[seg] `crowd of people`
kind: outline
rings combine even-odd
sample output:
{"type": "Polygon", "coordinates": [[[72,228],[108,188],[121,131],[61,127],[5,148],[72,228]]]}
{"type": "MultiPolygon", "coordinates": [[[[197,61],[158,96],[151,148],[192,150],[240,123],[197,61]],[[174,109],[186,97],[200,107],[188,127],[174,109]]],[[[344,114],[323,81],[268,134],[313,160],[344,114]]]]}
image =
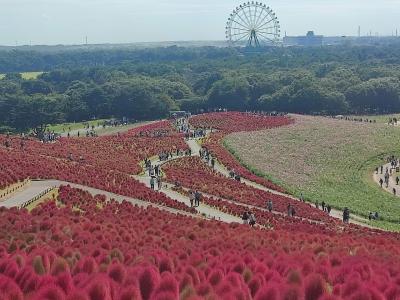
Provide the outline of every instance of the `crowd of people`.
{"type": "Polygon", "coordinates": [[[175,157],[184,156],[191,156],[192,152],[191,149],[181,150],[183,149],[177,149],[174,151],[161,151],[158,155],[159,161],[168,161],[168,160],[173,158],[175,154],[175,157]]]}
{"type": "Polygon", "coordinates": [[[157,186],[158,191],[162,189],[162,179],[161,168],[159,165],[155,165],[153,166],[150,160],[146,158],[144,162],[145,164],[145,168],[148,173],[148,174],[150,177],[150,186],[152,190],[155,190],[157,186]]]}
{"type": "Polygon", "coordinates": [[[170,135],[170,131],[166,130],[163,130],[159,129],[161,130],[145,131],[141,131],[136,134],[135,137],[149,137],[154,138],[165,137],[170,135]]]}
{"type": "Polygon", "coordinates": [[[323,201],[321,202],[321,206],[320,204],[317,200],[315,203],[315,207],[318,209],[320,209],[320,205],[322,210],[323,211],[327,213],[328,213],[328,216],[331,212],[332,208],[329,204],[327,204],[323,201]]]}
{"type": "Polygon", "coordinates": [[[338,115],[340,116],[335,116],[334,118],[342,120],[350,121],[354,122],[365,123],[374,123],[378,122],[374,119],[365,118],[357,117],[346,116],[338,115]]]}
{"type": "MultiPolygon", "coordinates": [[[[376,168],[375,170],[376,174],[380,174],[384,176],[379,179],[379,183],[380,185],[382,189],[384,184],[387,189],[389,186],[390,181],[390,177],[392,176],[394,171],[399,173],[400,169],[400,159],[396,158],[393,154],[392,156],[387,157],[386,162],[391,165],[390,166],[385,168],[384,165],[380,165],[382,166],[376,168]]],[[[396,185],[399,185],[400,181],[400,177],[396,175],[395,182],[396,180],[396,185]]],[[[392,189],[393,195],[395,195],[396,197],[397,191],[395,187],[394,186],[392,189]]]]}
{"type": "Polygon", "coordinates": [[[241,177],[239,173],[238,175],[237,171],[236,173],[234,169],[228,169],[229,175],[230,178],[235,180],[239,182],[241,182],[241,177]]]}
{"type": "MultiPolygon", "coordinates": [[[[192,128],[189,123],[189,119],[187,115],[186,117],[182,118],[178,118],[174,120],[175,124],[175,126],[179,132],[184,134],[186,140],[202,138],[206,137],[207,133],[207,129],[205,128],[192,128]]],[[[212,132],[212,128],[208,129],[212,132]]]]}
{"type": "Polygon", "coordinates": [[[202,197],[202,195],[199,191],[195,190],[197,191],[190,190],[189,193],[190,207],[198,207],[200,205],[202,197]]]}
{"type": "Polygon", "coordinates": [[[395,117],[391,118],[389,118],[388,122],[388,126],[389,125],[397,126],[398,122],[398,119],[395,117]]]}
{"type": "Polygon", "coordinates": [[[205,147],[201,147],[199,151],[199,154],[200,158],[204,160],[213,170],[215,169],[215,165],[216,163],[215,159],[212,155],[210,151],[206,148],[205,147]]]}
{"type": "Polygon", "coordinates": [[[243,224],[247,224],[251,226],[252,227],[254,227],[256,223],[256,218],[254,214],[250,211],[245,211],[242,216],[243,224]]]}

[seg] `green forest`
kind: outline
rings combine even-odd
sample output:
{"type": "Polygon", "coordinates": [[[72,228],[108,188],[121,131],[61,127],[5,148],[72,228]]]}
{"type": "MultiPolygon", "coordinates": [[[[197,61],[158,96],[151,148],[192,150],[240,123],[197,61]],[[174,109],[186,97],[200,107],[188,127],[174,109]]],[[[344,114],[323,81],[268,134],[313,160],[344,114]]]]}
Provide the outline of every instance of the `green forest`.
{"type": "Polygon", "coordinates": [[[5,74],[0,82],[0,131],[22,132],[46,124],[81,121],[97,118],[124,117],[137,120],[149,120],[167,116],[169,111],[178,109],[196,112],[218,108],[226,108],[230,110],[257,110],[329,115],[340,114],[372,114],[400,112],[400,47],[400,43],[391,45],[361,46],[330,46],[310,48],[292,47],[286,48],[276,47],[264,49],[263,53],[246,53],[238,49],[209,47],[193,48],[170,47],[138,50],[116,49],[100,49],[65,51],[40,51],[0,50],[0,73],[5,74]],[[23,79],[19,72],[43,72],[37,79],[23,79]]]}

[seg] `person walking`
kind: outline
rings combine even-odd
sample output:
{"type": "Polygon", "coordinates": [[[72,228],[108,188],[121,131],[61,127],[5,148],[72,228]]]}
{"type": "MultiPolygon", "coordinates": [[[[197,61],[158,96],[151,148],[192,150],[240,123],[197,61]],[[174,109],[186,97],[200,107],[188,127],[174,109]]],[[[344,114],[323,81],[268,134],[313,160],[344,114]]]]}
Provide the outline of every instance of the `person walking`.
{"type": "Polygon", "coordinates": [[[254,226],[256,223],[256,219],[255,215],[251,212],[249,214],[249,223],[251,227],[255,227],[254,226]]]}
{"type": "Polygon", "coordinates": [[[398,175],[396,178],[396,185],[399,185],[400,179],[398,175]]]}
{"type": "Polygon", "coordinates": [[[293,206],[291,206],[291,216],[294,217],[296,213],[295,207],[293,206]]]}
{"type": "Polygon", "coordinates": [[[300,197],[301,198],[299,198],[301,202],[305,202],[303,193],[301,191],[300,197]]]}
{"type": "Polygon", "coordinates": [[[387,171],[385,174],[385,180],[386,188],[388,188],[389,182],[389,174],[387,171]]]}
{"type": "Polygon", "coordinates": [[[346,206],[343,211],[343,222],[348,224],[349,223],[350,215],[349,209],[346,206]]]}
{"type": "Polygon", "coordinates": [[[158,190],[161,190],[162,188],[162,177],[160,176],[158,176],[157,179],[158,190]]]}
{"type": "Polygon", "coordinates": [[[380,178],[379,182],[380,184],[381,189],[383,186],[383,180],[384,179],[380,178]]]}
{"type": "Polygon", "coordinates": [[[291,204],[288,204],[287,209],[288,218],[289,217],[293,216],[292,215],[292,208],[291,204]]]}
{"type": "Polygon", "coordinates": [[[267,203],[267,208],[270,213],[272,212],[273,208],[273,204],[272,200],[269,200],[267,203]]]}
{"type": "Polygon", "coordinates": [[[157,176],[161,175],[159,173],[159,165],[156,165],[154,169],[155,171],[155,175],[157,176]]]}
{"type": "Polygon", "coordinates": [[[195,196],[193,191],[191,190],[190,189],[189,194],[190,206],[193,207],[195,196]]]}
{"type": "Polygon", "coordinates": [[[151,176],[150,181],[150,185],[152,190],[154,190],[155,182],[155,180],[153,176],[151,176]]]}
{"type": "Polygon", "coordinates": [[[330,205],[328,203],[327,208],[328,215],[330,215],[331,209],[332,209],[330,205]]]}
{"type": "Polygon", "coordinates": [[[211,160],[211,166],[214,171],[215,165],[215,161],[213,157],[211,160]]]}
{"type": "Polygon", "coordinates": [[[198,206],[200,205],[200,201],[201,195],[199,191],[196,191],[195,194],[195,206],[199,207],[198,206]]]}
{"type": "Polygon", "coordinates": [[[248,224],[249,222],[249,216],[247,212],[245,211],[242,216],[243,224],[248,224]]]}

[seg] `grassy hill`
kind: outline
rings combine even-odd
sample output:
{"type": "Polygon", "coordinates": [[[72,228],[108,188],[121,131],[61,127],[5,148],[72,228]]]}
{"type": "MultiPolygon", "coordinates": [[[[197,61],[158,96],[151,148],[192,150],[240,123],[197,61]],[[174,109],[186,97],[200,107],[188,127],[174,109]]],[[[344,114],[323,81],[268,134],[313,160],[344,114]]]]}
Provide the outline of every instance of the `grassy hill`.
{"type": "Polygon", "coordinates": [[[370,211],[378,211],[386,221],[380,225],[387,227],[398,227],[400,216],[400,199],[380,189],[372,179],[374,169],[384,163],[387,156],[392,155],[400,156],[400,127],[394,127],[379,123],[363,123],[326,118],[303,116],[295,116],[296,123],[290,126],[252,133],[239,133],[228,136],[225,141],[226,146],[246,165],[251,169],[262,174],[280,184],[293,193],[299,195],[302,191],[309,202],[324,201],[336,208],[341,209],[347,206],[358,215],[367,216],[370,211]]]}

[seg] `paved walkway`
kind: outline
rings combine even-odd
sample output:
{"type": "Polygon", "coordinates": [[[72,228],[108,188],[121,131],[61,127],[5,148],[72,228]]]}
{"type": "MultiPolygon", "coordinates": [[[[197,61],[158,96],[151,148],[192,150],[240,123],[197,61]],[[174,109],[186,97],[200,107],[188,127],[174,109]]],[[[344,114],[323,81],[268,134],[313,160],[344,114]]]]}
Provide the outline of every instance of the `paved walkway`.
{"type": "Polygon", "coordinates": [[[39,195],[45,191],[58,185],[53,182],[54,181],[31,181],[30,185],[28,187],[21,191],[15,193],[4,201],[0,203],[0,206],[3,206],[8,208],[15,207],[19,207],[25,203],[39,195]]]}
{"type": "Polygon", "coordinates": [[[50,188],[57,187],[64,185],[70,185],[71,187],[87,191],[93,196],[98,195],[104,195],[108,199],[113,199],[119,202],[121,202],[125,200],[135,205],[145,208],[149,206],[156,207],[162,210],[177,214],[192,216],[196,216],[195,215],[175,209],[163,206],[137,199],[116,194],[112,193],[102,190],[85,186],[78,184],[63,181],[55,180],[44,180],[42,181],[33,181],[31,187],[20,193],[15,194],[14,196],[1,203],[0,205],[8,208],[15,207],[19,207],[26,202],[32,199],[45,191],[50,188]]]}
{"type": "MultiPolygon", "coordinates": [[[[201,205],[195,208],[200,214],[210,219],[214,219],[222,221],[228,223],[236,222],[241,223],[241,218],[227,214],[222,212],[218,210],[203,204],[199,204],[201,205]]],[[[183,203],[190,207],[190,202],[189,198],[177,192],[172,190],[172,185],[163,183],[163,188],[158,192],[160,192],[171,198],[175,200],[183,203]]],[[[150,176],[135,176],[135,179],[143,183],[150,188],[150,176]]]]}
{"type": "MultiPolygon", "coordinates": [[[[383,183],[382,189],[393,195],[393,189],[397,190],[396,191],[396,196],[400,198],[400,185],[397,185],[395,179],[396,175],[400,176],[400,174],[396,173],[394,169],[392,174],[393,175],[389,177],[389,184],[387,188],[385,183],[383,183]]],[[[384,176],[387,168],[390,170],[392,164],[388,163],[384,165],[383,166],[383,172],[384,173],[380,174],[380,170],[379,168],[378,175],[375,171],[373,174],[373,178],[374,182],[378,184],[380,187],[380,179],[385,180],[384,176]]]]}
{"type": "MultiPolygon", "coordinates": [[[[214,219],[229,223],[236,222],[242,223],[241,218],[224,213],[218,210],[204,204],[200,204],[196,209],[200,214],[208,218],[214,219]]],[[[164,182],[160,191],[162,193],[171,198],[175,200],[183,203],[190,207],[190,201],[189,197],[187,197],[177,192],[172,190],[172,185],[164,182]]],[[[180,159],[187,156],[175,156],[165,161],[160,161],[158,157],[154,157],[150,160],[153,166],[157,165],[161,166],[166,163],[173,160],[180,159]]],[[[143,175],[135,175],[132,177],[140,182],[144,183],[150,189],[150,177],[146,171],[143,175]]],[[[192,155],[196,155],[196,153],[192,152],[192,155]]],[[[198,156],[198,150],[197,153],[198,156]]]]}
{"type": "MultiPolygon", "coordinates": [[[[0,205],[7,207],[18,207],[42,193],[48,189],[53,187],[57,187],[61,185],[67,185],[87,191],[94,195],[98,194],[105,195],[108,199],[112,198],[120,202],[126,200],[141,207],[146,207],[150,205],[173,213],[177,213],[194,216],[194,215],[174,209],[144,201],[136,199],[81,185],[55,180],[46,180],[44,181],[35,181],[25,190],[15,194],[4,202],[0,203],[0,205]]],[[[235,222],[242,223],[241,218],[225,213],[203,204],[196,208],[200,215],[210,218],[230,223],[235,222]]],[[[189,198],[171,189],[172,185],[163,183],[163,187],[160,192],[173,199],[190,206],[189,198]]],[[[246,179],[242,178],[242,182],[252,187],[278,195],[284,196],[300,202],[298,198],[272,190],[246,179]]],[[[192,152],[192,156],[199,156],[199,151],[201,147],[195,139],[191,139],[186,141],[192,152]]],[[[133,178],[143,183],[150,188],[150,178],[146,172],[142,175],[134,175],[133,178]]],[[[229,173],[226,167],[216,160],[215,170],[225,176],[229,178],[229,173]]],[[[161,165],[169,161],[182,158],[182,156],[178,156],[165,161],[159,161],[157,156],[152,159],[152,165],[161,165]]],[[[338,219],[342,219],[342,212],[337,210],[332,209],[331,216],[338,219]]],[[[371,227],[361,222],[366,220],[361,218],[357,220],[352,219],[351,222],[352,223],[367,227],[371,227]]],[[[138,123],[135,127],[143,125],[138,123]]],[[[247,207],[252,207],[246,205],[239,203],[247,207]]],[[[217,198],[216,196],[208,195],[217,198]]],[[[240,204],[234,202],[231,203],[240,204]]]]}

